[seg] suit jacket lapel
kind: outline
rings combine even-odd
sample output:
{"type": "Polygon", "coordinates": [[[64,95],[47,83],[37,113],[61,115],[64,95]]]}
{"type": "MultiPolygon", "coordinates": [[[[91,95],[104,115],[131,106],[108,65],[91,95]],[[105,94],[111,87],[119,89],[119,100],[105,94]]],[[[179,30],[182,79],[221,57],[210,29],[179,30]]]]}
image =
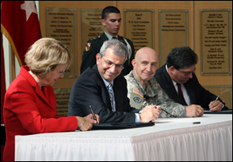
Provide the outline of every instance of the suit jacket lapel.
{"type": "MultiPolygon", "coordinates": [[[[108,39],[105,33],[103,31],[103,34],[101,36],[101,41],[104,42],[108,40],[108,39]]],[[[102,47],[103,42],[101,45],[102,47]]]]}
{"type": "Polygon", "coordinates": [[[35,90],[35,92],[38,96],[39,97],[44,101],[46,102],[49,107],[51,107],[49,103],[48,98],[45,97],[45,96],[36,82],[32,76],[28,73],[29,69],[27,66],[24,66],[21,72],[22,75],[26,78],[27,78],[28,81],[35,90]]]}
{"type": "MultiPolygon", "coordinates": [[[[98,77],[101,83],[101,86],[104,87],[103,90],[104,95],[102,96],[106,96],[107,99],[108,97],[107,101],[108,102],[104,104],[106,104],[106,108],[107,106],[111,111],[111,104],[109,94],[106,86],[100,74],[99,73],[97,66],[98,65],[94,65],[92,69],[94,70],[98,77]]],[[[115,94],[115,90],[113,89],[114,90],[114,94],[115,94]]]]}
{"type": "Polygon", "coordinates": [[[164,85],[168,85],[167,86],[166,90],[169,91],[170,91],[170,96],[169,96],[172,100],[176,101],[180,101],[178,102],[181,103],[184,105],[186,105],[186,104],[179,96],[175,88],[171,78],[168,73],[164,65],[162,68],[163,72],[165,75],[165,77],[163,81],[163,82],[167,83],[164,85]]]}
{"type": "Polygon", "coordinates": [[[191,104],[197,103],[196,102],[196,98],[194,93],[193,92],[192,88],[189,83],[189,81],[184,84],[187,92],[189,96],[191,104]]]}
{"type": "Polygon", "coordinates": [[[169,75],[167,71],[166,70],[165,66],[163,66],[163,72],[165,75],[165,79],[164,77],[163,82],[167,83],[164,85],[168,85],[166,86],[167,88],[166,89],[171,92],[171,94],[170,92],[171,96],[178,96],[177,92],[173,84],[172,80],[169,75]]]}
{"type": "Polygon", "coordinates": [[[119,107],[117,103],[121,102],[121,100],[122,99],[118,98],[122,96],[121,92],[119,92],[119,88],[117,91],[117,86],[118,82],[117,79],[118,78],[114,79],[113,90],[114,90],[115,102],[116,111],[121,111],[121,107],[119,107]]]}
{"type": "Polygon", "coordinates": [[[50,102],[49,101],[49,97],[47,91],[45,90],[44,94],[41,89],[37,86],[35,88],[35,92],[38,96],[40,98],[45,102],[46,102],[47,105],[52,108],[50,102]]]}

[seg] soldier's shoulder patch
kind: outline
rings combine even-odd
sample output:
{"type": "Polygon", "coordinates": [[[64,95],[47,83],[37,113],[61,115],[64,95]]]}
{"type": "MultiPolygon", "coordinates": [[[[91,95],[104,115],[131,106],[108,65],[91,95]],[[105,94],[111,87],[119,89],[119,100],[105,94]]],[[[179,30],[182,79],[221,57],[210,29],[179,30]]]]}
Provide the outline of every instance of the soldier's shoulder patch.
{"type": "Polygon", "coordinates": [[[130,105],[135,108],[137,109],[141,109],[143,106],[143,102],[144,100],[142,96],[141,92],[140,92],[136,89],[134,89],[134,92],[130,94],[130,98],[129,96],[130,101],[130,105]]]}
{"type": "Polygon", "coordinates": [[[90,42],[86,43],[85,50],[85,51],[89,51],[91,46],[91,43],[90,42]]]}
{"type": "Polygon", "coordinates": [[[134,93],[142,97],[143,99],[143,93],[138,90],[139,89],[133,88],[133,93],[134,93]]]}
{"type": "Polygon", "coordinates": [[[134,98],[133,96],[133,101],[137,103],[141,103],[142,102],[142,98],[138,97],[140,96],[135,96],[134,98]]]}

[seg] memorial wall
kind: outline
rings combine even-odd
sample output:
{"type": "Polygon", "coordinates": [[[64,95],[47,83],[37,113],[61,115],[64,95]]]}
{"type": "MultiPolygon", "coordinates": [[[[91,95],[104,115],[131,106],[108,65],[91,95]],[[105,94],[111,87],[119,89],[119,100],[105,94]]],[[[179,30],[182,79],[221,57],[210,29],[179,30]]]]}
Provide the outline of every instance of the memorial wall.
{"type": "Polygon", "coordinates": [[[80,74],[80,67],[85,44],[91,38],[101,35],[104,29],[101,23],[101,12],[103,8],[110,5],[118,7],[121,12],[122,21],[120,30],[118,34],[128,38],[133,42],[136,52],[139,48],[147,46],[155,49],[159,56],[159,66],[165,64],[166,56],[171,49],[178,46],[190,46],[198,55],[199,62],[196,66],[196,74],[201,84],[207,89],[215,94],[220,95],[228,107],[232,108],[232,16],[232,1],[151,1],[65,1],[39,1],[40,11],[40,24],[43,37],[52,37],[61,41],[69,48],[72,54],[72,65],[66,70],[64,78],[58,80],[54,87],[57,98],[58,115],[66,115],[70,90],[75,80],[80,74]]]}

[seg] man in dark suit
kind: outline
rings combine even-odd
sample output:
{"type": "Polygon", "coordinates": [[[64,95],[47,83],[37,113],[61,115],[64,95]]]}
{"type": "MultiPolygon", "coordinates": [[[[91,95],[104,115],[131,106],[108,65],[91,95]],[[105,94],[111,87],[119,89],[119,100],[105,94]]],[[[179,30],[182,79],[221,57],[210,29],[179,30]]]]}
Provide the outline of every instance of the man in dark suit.
{"type": "Polygon", "coordinates": [[[215,102],[217,96],[205,89],[201,86],[194,72],[198,59],[197,55],[190,47],[186,46],[184,47],[177,47],[172,49],[169,53],[166,58],[166,64],[159,68],[156,72],[155,77],[157,81],[171,99],[175,100],[174,101],[184,105],[196,104],[201,106],[202,108],[211,110],[212,111],[220,111],[223,109],[228,109],[220,98],[215,102]],[[181,92],[180,92],[183,96],[183,98],[178,95],[179,87],[178,89],[179,83],[181,88],[181,92]],[[177,85],[178,82],[178,87],[177,85]]]}
{"type": "Polygon", "coordinates": [[[109,7],[104,8],[102,12],[102,18],[101,22],[104,27],[104,31],[102,35],[97,37],[93,39],[88,40],[85,47],[83,54],[81,68],[80,73],[84,72],[88,67],[92,67],[96,64],[96,60],[95,55],[99,52],[101,47],[103,43],[104,42],[111,39],[117,39],[122,42],[127,46],[128,53],[129,53],[127,58],[124,64],[124,68],[121,73],[123,76],[129,73],[132,69],[133,68],[131,62],[134,58],[134,47],[132,41],[126,38],[119,36],[118,33],[121,23],[121,16],[120,12],[116,7],[112,6],[107,6],[109,7]]]}
{"type": "Polygon", "coordinates": [[[99,115],[100,123],[107,122],[126,122],[130,123],[137,122],[144,122],[155,121],[158,117],[161,110],[160,106],[152,105],[148,106],[142,110],[136,109],[131,107],[129,103],[129,99],[127,97],[127,91],[126,80],[120,74],[127,56],[127,49],[125,45],[121,42],[115,39],[111,39],[113,40],[105,41],[99,52],[96,56],[96,65],[92,68],[88,68],[77,78],[72,87],[69,101],[68,116],[77,116],[74,114],[78,114],[80,116],[85,116],[91,112],[88,106],[92,106],[94,113],[99,115]]]}

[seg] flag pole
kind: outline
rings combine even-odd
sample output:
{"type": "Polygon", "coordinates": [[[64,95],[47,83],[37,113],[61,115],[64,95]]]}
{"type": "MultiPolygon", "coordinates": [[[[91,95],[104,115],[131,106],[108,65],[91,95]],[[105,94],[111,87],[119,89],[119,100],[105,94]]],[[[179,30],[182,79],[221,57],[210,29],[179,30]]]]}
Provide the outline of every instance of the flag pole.
{"type": "Polygon", "coordinates": [[[12,49],[12,47],[10,48],[11,52],[10,50],[11,56],[11,61],[12,65],[11,63],[12,69],[12,78],[11,83],[16,77],[15,64],[15,55],[12,49]]]}

